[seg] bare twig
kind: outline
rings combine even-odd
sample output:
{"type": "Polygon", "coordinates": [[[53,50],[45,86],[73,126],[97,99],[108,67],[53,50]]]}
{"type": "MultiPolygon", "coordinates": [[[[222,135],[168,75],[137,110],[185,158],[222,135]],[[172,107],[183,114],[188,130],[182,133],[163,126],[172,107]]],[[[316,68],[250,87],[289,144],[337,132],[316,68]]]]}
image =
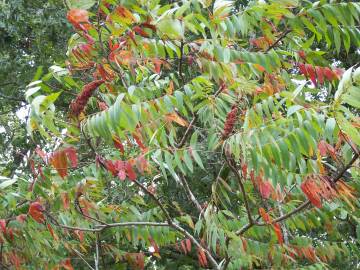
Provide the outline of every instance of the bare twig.
{"type": "Polygon", "coordinates": [[[94,268],[87,262],[79,251],[75,249],[72,249],[78,256],[90,269],[90,270],[94,270],[94,268]]]}
{"type": "Polygon", "coordinates": [[[95,270],[99,270],[99,233],[96,233],[96,251],[94,255],[95,263],[95,270]]]}

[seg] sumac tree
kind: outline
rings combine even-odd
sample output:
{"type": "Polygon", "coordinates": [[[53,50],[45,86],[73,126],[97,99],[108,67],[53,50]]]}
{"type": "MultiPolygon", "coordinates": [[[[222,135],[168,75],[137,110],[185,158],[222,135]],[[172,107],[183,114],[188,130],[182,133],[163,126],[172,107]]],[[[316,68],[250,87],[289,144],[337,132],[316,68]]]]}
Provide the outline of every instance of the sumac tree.
{"type": "Polygon", "coordinates": [[[360,4],[355,2],[283,0],[279,1],[251,1],[247,4],[230,1],[136,1],[104,0],[100,1],[65,1],[68,10],[67,19],[73,26],[74,34],[68,42],[67,61],[59,66],[54,66],[42,78],[29,84],[25,96],[32,109],[28,122],[28,132],[44,137],[37,149],[26,158],[33,174],[14,179],[1,178],[0,264],[6,268],[30,269],[224,269],[307,268],[311,269],[347,267],[353,269],[359,266],[359,149],[360,67],[348,65],[339,54],[358,54],[359,41],[360,4]],[[57,106],[59,100],[68,104],[67,109],[57,106]]]}

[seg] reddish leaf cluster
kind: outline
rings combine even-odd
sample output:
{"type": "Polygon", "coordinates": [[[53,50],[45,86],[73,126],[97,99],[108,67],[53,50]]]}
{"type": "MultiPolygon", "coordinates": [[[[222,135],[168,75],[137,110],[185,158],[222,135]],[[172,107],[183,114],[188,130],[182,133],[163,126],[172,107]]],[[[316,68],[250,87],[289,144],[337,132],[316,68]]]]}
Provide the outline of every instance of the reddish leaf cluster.
{"type": "Polygon", "coordinates": [[[233,105],[231,110],[227,115],[224,126],[222,137],[223,140],[229,137],[233,130],[236,122],[238,113],[238,109],[237,105],[233,105]]]}
{"type": "Polygon", "coordinates": [[[71,102],[70,107],[71,111],[73,115],[78,116],[84,109],[87,104],[89,99],[97,88],[104,83],[104,80],[96,80],[84,86],[81,92],[76,98],[76,99],[71,102]]]}
{"type": "Polygon", "coordinates": [[[315,175],[309,175],[301,185],[301,189],[306,196],[315,207],[320,208],[322,207],[322,199],[327,200],[325,201],[330,201],[336,198],[340,197],[346,201],[351,205],[349,199],[353,199],[355,198],[353,194],[354,190],[349,186],[341,180],[336,183],[333,182],[329,176],[315,175]]]}
{"type": "Polygon", "coordinates": [[[176,242],[175,247],[176,249],[183,252],[185,255],[189,253],[190,251],[191,253],[191,243],[190,239],[185,239],[181,241],[180,242],[181,249],[180,249],[178,244],[176,242]]]}
{"type": "Polygon", "coordinates": [[[204,253],[204,249],[200,248],[198,248],[197,251],[198,260],[200,267],[207,268],[208,266],[208,264],[205,252],[204,253]]]}
{"type": "Polygon", "coordinates": [[[291,252],[290,255],[291,257],[295,258],[295,256],[296,256],[303,259],[304,258],[312,262],[316,262],[317,260],[316,252],[313,246],[301,247],[293,246],[291,247],[294,251],[295,252],[291,252]]]}
{"type": "Polygon", "coordinates": [[[343,70],[338,68],[333,69],[333,70],[328,67],[314,66],[310,64],[299,63],[298,66],[301,74],[302,74],[307,77],[309,77],[312,82],[316,87],[318,82],[321,86],[326,78],[329,81],[331,81],[339,79],[343,73],[343,70]]]}
{"type": "Polygon", "coordinates": [[[77,167],[77,162],[78,164],[76,149],[72,147],[70,147],[57,151],[50,155],[49,161],[50,163],[57,171],[62,178],[66,177],[68,174],[68,167],[67,160],[69,160],[73,168],[77,167]]]}
{"type": "Polygon", "coordinates": [[[127,176],[130,180],[136,180],[137,176],[136,171],[135,173],[134,166],[135,166],[140,173],[143,174],[144,172],[148,167],[148,163],[142,154],[135,159],[131,159],[126,161],[118,160],[114,161],[110,160],[106,160],[100,157],[97,158],[97,162],[103,165],[108,171],[112,173],[113,176],[117,176],[122,181],[126,179],[127,176]]]}
{"type": "Polygon", "coordinates": [[[324,157],[328,155],[326,154],[330,154],[333,159],[335,160],[337,159],[336,155],[336,151],[334,147],[326,142],[327,141],[321,140],[318,144],[318,149],[321,156],[324,157]]]}
{"type": "Polygon", "coordinates": [[[256,177],[255,176],[253,171],[251,171],[250,176],[250,178],[254,186],[255,187],[257,188],[261,196],[265,199],[269,199],[271,195],[275,196],[274,187],[273,189],[272,183],[267,180],[263,180],[262,176],[260,175],[256,177]]]}
{"type": "Polygon", "coordinates": [[[4,242],[3,236],[4,237],[8,239],[8,240],[12,241],[14,240],[14,236],[13,229],[11,228],[7,228],[7,223],[5,219],[1,219],[0,222],[0,244],[4,242]]]}
{"type": "Polygon", "coordinates": [[[265,36],[264,37],[254,38],[252,38],[249,40],[250,44],[260,49],[265,50],[271,46],[273,42],[271,39],[265,36]]]}

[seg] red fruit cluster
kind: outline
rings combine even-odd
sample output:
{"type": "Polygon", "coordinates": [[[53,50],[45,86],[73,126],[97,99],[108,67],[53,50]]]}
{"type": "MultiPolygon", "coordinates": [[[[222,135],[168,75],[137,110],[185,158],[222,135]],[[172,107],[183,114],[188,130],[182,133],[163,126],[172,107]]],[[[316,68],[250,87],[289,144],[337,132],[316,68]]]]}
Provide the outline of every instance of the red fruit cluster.
{"type": "Polygon", "coordinates": [[[78,116],[84,109],[89,99],[97,88],[102,84],[104,83],[104,80],[96,80],[84,86],[81,92],[77,97],[76,99],[71,102],[70,107],[71,111],[73,115],[78,116]]]}
{"type": "Polygon", "coordinates": [[[233,130],[236,122],[236,120],[238,113],[238,109],[237,105],[233,105],[232,109],[231,110],[227,115],[226,120],[224,125],[223,136],[222,134],[222,139],[227,139],[233,130]]]}
{"type": "Polygon", "coordinates": [[[314,66],[313,66],[309,64],[300,63],[298,64],[300,72],[304,75],[304,76],[309,77],[312,82],[316,87],[318,82],[320,85],[324,83],[324,79],[326,79],[329,81],[338,80],[343,73],[343,69],[336,68],[333,70],[328,67],[314,66]]]}

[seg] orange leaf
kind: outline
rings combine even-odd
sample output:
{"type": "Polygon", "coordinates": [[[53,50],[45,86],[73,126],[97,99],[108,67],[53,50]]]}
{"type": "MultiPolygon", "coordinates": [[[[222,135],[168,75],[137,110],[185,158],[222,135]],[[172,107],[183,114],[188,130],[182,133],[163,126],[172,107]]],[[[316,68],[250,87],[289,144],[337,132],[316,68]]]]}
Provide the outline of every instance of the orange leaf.
{"type": "Polygon", "coordinates": [[[61,266],[66,270],[74,270],[73,266],[72,268],[71,260],[69,258],[67,259],[66,260],[62,262],[61,266]]]}
{"type": "Polygon", "coordinates": [[[187,127],[188,126],[188,122],[184,119],[179,116],[176,112],[174,112],[172,113],[166,114],[165,116],[166,120],[171,122],[175,122],[181,126],[185,127],[185,126],[187,127]]]}
{"type": "Polygon", "coordinates": [[[124,147],[119,137],[115,135],[113,135],[113,141],[115,148],[117,148],[123,155],[125,151],[124,148],[124,147]]]}
{"type": "Polygon", "coordinates": [[[67,210],[69,209],[70,205],[69,206],[70,202],[68,193],[64,192],[62,194],[61,192],[61,197],[64,209],[67,210]]]}
{"type": "Polygon", "coordinates": [[[321,198],[318,193],[319,192],[319,188],[316,184],[314,180],[314,179],[308,177],[300,186],[303,192],[310,201],[315,207],[320,208],[322,207],[321,198]]]}
{"type": "Polygon", "coordinates": [[[51,235],[54,239],[56,241],[60,240],[59,239],[58,237],[54,232],[50,224],[48,222],[47,227],[51,235]]]}
{"type": "Polygon", "coordinates": [[[260,209],[259,207],[259,213],[262,218],[266,223],[270,224],[271,222],[271,218],[268,213],[266,213],[265,209],[261,207],[260,209]]]}
{"type": "Polygon", "coordinates": [[[86,10],[78,9],[72,9],[68,11],[67,16],[68,21],[77,29],[81,29],[80,23],[88,23],[89,21],[89,16],[87,11],[86,10]]]}
{"type": "Polygon", "coordinates": [[[279,223],[275,223],[274,225],[273,223],[273,227],[277,237],[279,244],[282,245],[283,243],[283,237],[280,224],[279,223]]]}
{"type": "Polygon", "coordinates": [[[68,173],[67,166],[67,162],[66,155],[64,151],[58,151],[54,153],[53,153],[50,159],[50,163],[57,171],[62,178],[64,178],[68,173]]]}

